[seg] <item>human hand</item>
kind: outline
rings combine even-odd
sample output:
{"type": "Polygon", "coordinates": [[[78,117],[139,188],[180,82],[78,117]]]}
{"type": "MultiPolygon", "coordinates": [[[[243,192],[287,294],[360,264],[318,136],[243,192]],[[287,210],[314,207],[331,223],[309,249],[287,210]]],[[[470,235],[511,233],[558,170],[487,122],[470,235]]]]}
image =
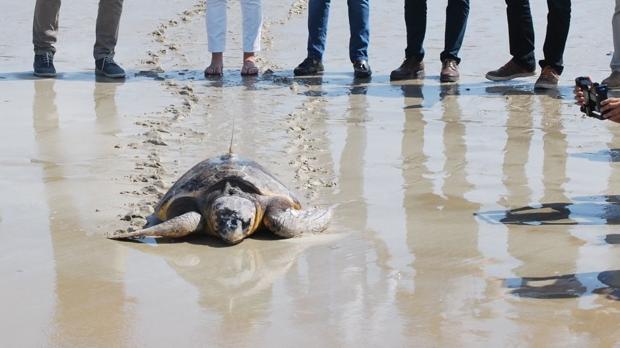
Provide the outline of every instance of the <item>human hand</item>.
{"type": "Polygon", "coordinates": [[[620,123],[620,98],[609,98],[601,102],[601,112],[605,118],[616,123],[620,123]]]}
{"type": "Polygon", "coordinates": [[[575,86],[577,87],[574,88],[574,93],[576,102],[579,106],[583,106],[585,103],[585,97],[583,92],[580,87],[575,86]]]}

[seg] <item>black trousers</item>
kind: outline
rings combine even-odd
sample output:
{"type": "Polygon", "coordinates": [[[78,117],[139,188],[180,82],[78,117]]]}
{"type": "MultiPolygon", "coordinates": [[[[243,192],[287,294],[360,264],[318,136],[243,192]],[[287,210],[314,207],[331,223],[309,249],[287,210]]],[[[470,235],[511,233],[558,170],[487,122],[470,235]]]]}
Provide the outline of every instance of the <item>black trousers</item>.
{"type": "MultiPolygon", "coordinates": [[[[515,62],[524,67],[531,70],[535,69],[534,42],[534,32],[530,7],[529,0],[506,0],[509,35],[510,52],[515,62]]],[[[563,69],[563,55],[570,26],[571,6],[571,0],[547,0],[548,10],[546,35],[543,49],[544,55],[544,59],[539,62],[541,67],[550,66],[560,74],[563,69]]]]}
{"type": "MultiPolygon", "coordinates": [[[[448,5],[446,9],[446,18],[444,48],[440,55],[441,62],[447,59],[455,59],[459,64],[460,60],[458,54],[463,42],[469,11],[469,0],[448,0],[448,5]]],[[[405,19],[407,31],[407,47],[405,51],[406,57],[413,57],[420,61],[424,58],[425,52],[423,48],[423,43],[426,31],[427,15],[427,0],[405,0],[405,19]]]]}

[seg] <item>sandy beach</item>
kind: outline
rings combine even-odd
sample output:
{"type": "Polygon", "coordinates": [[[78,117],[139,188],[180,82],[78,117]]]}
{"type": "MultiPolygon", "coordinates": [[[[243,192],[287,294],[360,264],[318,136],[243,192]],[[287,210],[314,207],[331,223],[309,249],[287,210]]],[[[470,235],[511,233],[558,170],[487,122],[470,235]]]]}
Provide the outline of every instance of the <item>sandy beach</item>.
{"type": "MultiPolygon", "coordinates": [[[[223,78],[206,80],[202,73],[209,61],[203,2],[190,0],[125,2],[116,57],[129,73],[124,82],[95,78],[92,56],[97,0],[63,1],[55,63],[60,76],[52,80],[32,77],[32,20],[34,1],[0,1],[7,16],[0,17],[0,26],[8,36],[0,42],[0,291],[0,347],[389,347],[616,346],[620,341],[615,321],[620,314],[620,175],[620,126],[584,117],[572,100],[574,77],[588,75],[598,82],[610,74],[612,2],[599,0],[573,3],[572,24],[564,57],[565,68],[558,90],[534,93],[534,77],[499,83],[487,81],[483,75],[510,59],[504,1],[489,5],[473,0],[462,56],[460,83],[439,84],[446,1],[429,1],[425,79],[390,84],[389,73],[404,59],[405,33],[402,1],[371,1],[370,63],[375,73],[370,81],[355,81],[348,57],[348,27],[346,1],[332,2],[324,77],[294,79],[292,69],[305,57],[307,0],[265,1],[260,76],[242,79],[239,1],[229,0],[229,31],[223,78]],[[233,119],[236,124],[234,151],[263,165],[300,195],[306,206],[336,206],[331,227],[322,234],[281,241],[262,234],[230,247],[202,235],[175,242],[147,238],[135,243],[105,239],[106,232],[141,227],[163,193],[196,162],[228,151],[233,119]]],[[[537,59],[541,59],[547,15],[546,3],[532,1],[537,59]]]]}

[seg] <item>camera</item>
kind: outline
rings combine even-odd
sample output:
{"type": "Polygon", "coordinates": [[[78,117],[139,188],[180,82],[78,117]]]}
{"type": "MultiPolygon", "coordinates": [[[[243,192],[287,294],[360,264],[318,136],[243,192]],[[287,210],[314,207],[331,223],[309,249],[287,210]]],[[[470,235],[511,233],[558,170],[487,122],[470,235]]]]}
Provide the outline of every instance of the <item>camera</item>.
{"type": "Polygon", "coordinates": [[[596,118],[601,120],[606,119],[601,110],[601,102],[607,99],[608,95],[608,90],[607,85],[597,83],[593,83],[589,77],[577,77],[575,80],[576,86],[583,92],[585,99],[584,105],[581,106],[581,111],[590,117],[596,118]]]}

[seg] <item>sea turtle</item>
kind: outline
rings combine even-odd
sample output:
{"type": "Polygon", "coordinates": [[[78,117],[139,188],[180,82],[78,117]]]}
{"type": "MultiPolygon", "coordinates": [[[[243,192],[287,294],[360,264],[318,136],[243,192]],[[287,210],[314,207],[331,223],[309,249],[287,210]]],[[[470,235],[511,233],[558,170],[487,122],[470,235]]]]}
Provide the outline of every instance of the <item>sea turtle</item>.
{"type": "Polygon", "coordinates": [[[194,232],[205,233],[217,237],[230,244],[238,243],[262,227],[283,238],[295,237],[310,232],[318,233],[326,229],[331,217],[331,209],[314,208],[302,210],[299,199],[283,184],[260,165],[254,161],[242,158],[230,152],[223,155],[207,159],[194,166],[179,179],[160,200],[150,220],[155,220],[143,229],[129,232],[116,232],[107,236],[112,239],[121,239],[147,236],[182,237],[194,232]]]}

